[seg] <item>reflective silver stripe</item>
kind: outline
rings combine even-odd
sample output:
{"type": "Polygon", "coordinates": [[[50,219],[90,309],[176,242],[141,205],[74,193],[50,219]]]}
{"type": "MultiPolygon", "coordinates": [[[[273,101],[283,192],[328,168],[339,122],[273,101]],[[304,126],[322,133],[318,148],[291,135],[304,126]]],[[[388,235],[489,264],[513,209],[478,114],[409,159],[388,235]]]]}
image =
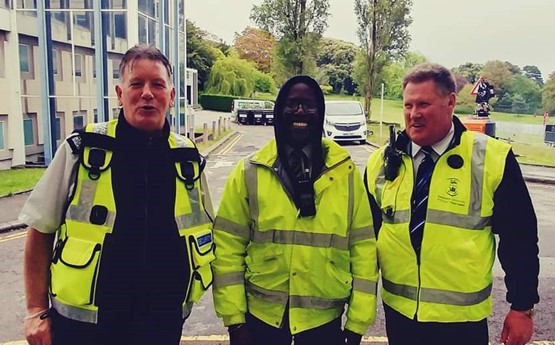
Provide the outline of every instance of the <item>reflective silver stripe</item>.
{"type": "Polygon", "coordinates": [[[485,161],[487,141],[487,137],[475,134],[474,138],[472,160],[471,159],[472,169],[471,192],[469,214],[473,219],[481,216],[483,191],[484,175],[485,161]]]}
{"type": "Polygon", "coordinates": [[[342,237],[335,234],[309,233],[300,231],[288,230],[274,230],[260,231],[256,230],[253,235],[252,242],[263,243],[289,244],[310,246],[315,247],[324,247],[326,248],[331,247],[342,250],[348,250],[348,242],[346,237],[342,237]]]}
{"type": "Polygon", "coordinates": [[[212,223],[201,207],[200,202],[200,192],[198,188],[194,188],[187,191],[190,205],[191,207],[191,213],[176,216],[175,219],[178,229],[184,229],[193,227],[202,224],[212,223]]]}
{"type": "Polygon", "coordinates": [[[455,226],[458,228],[463,228],[467,230],[482,230],[491,223],[491,217],[481,217],[478,212],[478,216],[477,214],[464,215],[430,209],[429,208],[427,216],[427,223],[432,223],[451,226],[455,226]]]}
{"type": "Polygon", "coordinates": [[[484,301],[490,296],[492,290],[492,286],[491,284],[479,291],[469,293],[457,292],[435,289],[422,288],[420,294],[420,301],[425,302],[443,304],[462,306],[470,306],[478,304],[484,301]]]}
{"type": "Polygon", "coordinates": [[[412,286],[404,285],[400,284],[396,284],[387,280],[388,279],[382,278],[383,289],[393,294],[400,296],[416,301],[417,299],[417,288],[412,286]]]}
{"type": "Polygon", "coordinates": [[[245,283],[244,272],[235,272],[216,274],[215,273],[213,283],[214,289],[217,289],[233,285],[240,285],[245,283]]]}
{"type": "Polygon", "coordinates": [[[290,308],[321,309],[335,309],[344,307],[347,302],[347,298],[341,299],[330,299],[318,297],[310,296],[304,296],[292,295],[289,299],[289,304],[290,308]]]}
{"type": "MultiPolygon", "coordinates": [[[[420,301],[424,302],[442,304],[462,306],[470,306],[478,304],[484,301],[490,296],[492,288],[491,284],[479,291],[470,293],[458,292],[437,289],[423,288],[420,289],[420,301]]],[[[417,299],[417,289],[416,287],[393,283],[383,278],[383,288],[390,293],[416,301],[417,299]]]]}
{"type": "Polygon", "coordinates": [[[177,147],[184,148],[192,147],[192,146],[183,136],[178,134],[179,133],[171,132],[170,132],[175,140],[177,147]]]}
{"type": "Polygon", "coordinates": [[[269,302],[281,304],[285,305],[288,299],[288,294],[287,292],[271,290],[265,289],[261,287],[255,285],[247,281],[246,287],[248,292],[255,297],[269,302]]]}
{"type": "Polygon", "coordinates": [[[178,229],[185,229],[193,227],[198,225],[205,224],[209,224],[211,223],[207,216],[202,211],[199,215],[199,213],[191,213],[184,215],[175,217],[175,220],[178,227],[178,229]]]}
{"type": "Polygon", "coordinates": [[[258,185],[257,166],[249,161],[245,161],[245,178],[248,192],[250,212],[251,217],[254,221],[253,228],[257,229],[258,225],[259,214],[258,193],[258,185]]]}
{"type": "Polygon", "coordinates": [[[214,223],[214,230],[219,230],[238,236],[242,237],[249,240],[250,234],[250,230],[248,226],[244,226],[236,223],[224,218],[217,216],[214,223]]]}
{"type": "Polygon", "coordinates": [[[375,238],[375,233],[372,225],[367,227],[364,227],[359,229],[355,229],[350,232],[349,235],[349,243],[352,244],[361,241],[369,239],[375,238]]]}
{"type": "Polygon", "coordinates": [[[352,170],[348,177],[348,194],[349,192],[348,201],[348,209],[347,216],[348,214],[347,222],[348,226],[347,227],[348,230],[351,230],[354,211],[354,174],[352,170]]]}
{"type": "Polygon", "coordinates": [[[393,217],[390,217],[384,214],[383,215],[383,222],[389,224],[395,224],[408,223],[410,218],[410,210],[397,210],[393,212],[393,217]]]}
{"type": "Polygon", "coordinates": [[[339,308],[344,306],[347,301],[347,298],[341,299],[329,299],[311,296],[300,296],[294,295],[289,297],[287,292],[266,289],[247,282],[247,291],[256,298],[270,302],[285,305],[289,299],[289,306],[292,308],[325,309],[339,308]]]}
{"type": "Polygon", "coordinates": [[[384,187],[386,182],[385,177],[385,172],[383,164],[382,166],[381,164],[380,169],[378,175],[377,175],[375,183],[376,183],[375,197],[377,205],[381,205],[381,198],[384,187]]]}
{"type": "MultiPolygon", "coordinates": [[[[66,213],[66,219],[84,223],[90,223],[90,216],[93,205],[93,201],[95,196],[98,184],[98,180],[93,180],[87,179],[81,181],[81,188],[77,205],[70,205],[66,213]]],[[[107,217],[105,221],[102,225],[109,227],[110,229],[114,227],[116,215],[115,211],[108,211],[107,217]]]]}
{"type": "Polygon", "coordinates": [[[427,222],[458,227],[470,230],[481,230],[490,225],[491,220],[490,216],[483,217],[481,214],[482,208],[482,199],[486,149],[488,139],[485,136],[475,135],[473,146],[473,151],[471,161],[471,168],[472,174],[470,184],[470,197],[468,214],[464,215],[442,211],[428,209],[427,222]]]}
{"type": "Polygon", "coordinates": [[[369,294],[376,295],[377,293],[377,282],[360,278],[353,278],[353,289],[362,292],[369,294]]]}
{"type": "MultiPolygon", "coordinates": [[[[66,219],[72,220],[78,222],[86,223],[90,223],[90,215],[92,207],[88,206],[78,205],[70,205],[68,209],[66,219]]],[[[107,217],[104,223],[99,225],[106,226],[112,228],[114,227],[116,215],[115,212],[108,211],[107,217]]]]}
{"type": "Polygon", "coordinates": [[[61,315],[67,318],[78,321],[83,322],[96,324],[97,322],[98,312],[96,311],[88,310],[65,304],[61,302],[55,298],[51,298],[51,302],[54,309],[61,315]]]}
{"type": "Polygon", "coordinates": [[[107,136],[108,134],[108,125],[111,123],[109,122],[104,122],[100,123],[95,123],[91,124],[92,128],[92,132],[107,136]]]}

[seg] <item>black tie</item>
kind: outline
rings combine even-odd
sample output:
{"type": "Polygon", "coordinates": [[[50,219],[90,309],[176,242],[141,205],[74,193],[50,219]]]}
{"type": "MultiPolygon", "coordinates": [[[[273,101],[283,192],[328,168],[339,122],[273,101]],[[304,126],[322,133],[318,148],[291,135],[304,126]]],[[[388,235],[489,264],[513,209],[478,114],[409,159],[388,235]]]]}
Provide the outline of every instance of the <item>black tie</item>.
{"type": "Polygon", "coordinates": [[[295,150],[291,152],[290,159],[290,165],[293,178],[298,181],[305,180],[307,177],[307,171],[309,167],[308,163],[308,159],[302,150],[295,150]]]}
{"type": "Polygon", "coordinates": [[[428,198],[429,189],[432,172],[435,164],[432,155],[432,147],[426,146],[421,148],[421,152],[424,154],[424,158],[418,168],[413,191],[411,209],[412,209],[410,225],[409,224],[411,242],[418,256],[419,255],[423,234],[424,227],[426,218],[428,198]]]}

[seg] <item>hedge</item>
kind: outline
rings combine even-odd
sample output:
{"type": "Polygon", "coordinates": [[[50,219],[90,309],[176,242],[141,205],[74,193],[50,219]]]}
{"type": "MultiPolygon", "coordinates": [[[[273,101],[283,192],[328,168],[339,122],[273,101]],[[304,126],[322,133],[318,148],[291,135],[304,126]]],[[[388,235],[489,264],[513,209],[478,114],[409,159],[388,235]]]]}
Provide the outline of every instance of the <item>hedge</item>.
{"type": "Polygon", "coordinates": [[[200,97],[199,102],[204,110],[211,110],[227,112],[231,112],[233,103],[233,101],[239,97],[227,95],[203,94],[200,97]]]}

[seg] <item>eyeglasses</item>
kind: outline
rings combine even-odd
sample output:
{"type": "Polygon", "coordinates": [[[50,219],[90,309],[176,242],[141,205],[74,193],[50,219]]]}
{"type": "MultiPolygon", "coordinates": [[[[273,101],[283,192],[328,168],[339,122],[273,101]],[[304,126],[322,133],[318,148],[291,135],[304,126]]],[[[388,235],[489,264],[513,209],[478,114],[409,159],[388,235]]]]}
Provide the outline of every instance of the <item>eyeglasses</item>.
{"type": "Polygon", "coordinates": [[[287,101],[284,108],[285,112],[290,113],[294,113],[298,111],[300,105],[301,106],[302,105],[304,112],[308,114],[315,114],[318,112],[318,108],[316,104],[311,102],[306,102],[306,103],[299,101],[289,100],[291,101],[287,101]]]}

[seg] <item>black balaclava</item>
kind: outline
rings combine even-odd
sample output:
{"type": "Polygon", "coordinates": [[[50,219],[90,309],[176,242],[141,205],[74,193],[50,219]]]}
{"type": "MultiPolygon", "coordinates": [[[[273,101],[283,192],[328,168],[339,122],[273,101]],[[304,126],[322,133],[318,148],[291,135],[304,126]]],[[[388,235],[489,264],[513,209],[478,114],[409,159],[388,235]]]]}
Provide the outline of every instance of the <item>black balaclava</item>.
{"type": "Polygon", "coordinates": [[[311,149],[310,161],[312,170],[311,179],[311,189],[313,182],[321,172],[324,166],[324,161],[322,145],[322,138],[325,107],[323,92],[317,82],[311,77],[304,75],[298,75],[291,78],[283,84],[277,96],[274,108],[274,114],[275,118],[274,125],[275,136],[277,145],[278,156],[282,165],[290,176],[295,196],[295,202],[299,208],[300,188],[297,179],[290,172],[288,152],[285,146],[291,146],[291,142],[289,130],[290,126],[286,123],[287,119],[284,118],[284,109],[287,97],[292,87],[297,84],[302,83],[308,86],[313,91],[318,111],[316,115],[311,117],[308,122],[309,130],[309,140],[307,144],[311,149]]]}

